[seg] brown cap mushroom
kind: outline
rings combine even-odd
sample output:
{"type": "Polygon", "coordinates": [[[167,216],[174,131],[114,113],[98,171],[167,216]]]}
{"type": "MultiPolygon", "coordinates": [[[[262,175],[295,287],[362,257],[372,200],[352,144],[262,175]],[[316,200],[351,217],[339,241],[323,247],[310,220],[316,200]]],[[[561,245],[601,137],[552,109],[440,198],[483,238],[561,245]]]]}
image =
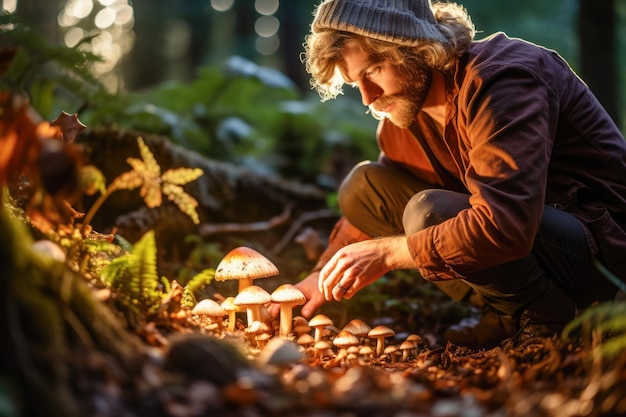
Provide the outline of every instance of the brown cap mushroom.
{"type": "Polygon", "coordinates": [[[270,302],[271,298],[269,293],[259,286],[252,285],[246,288],[235,297],[234,304],[240,307],[246,308],[248,321],[246,325],[250,326],[253,322],[261,319],[260,314],[260,306],[261,306],[270,302]]]}
{"type": "Polygon", "coordinates": [[[395,335],[395,333],[392,329],[388,327],[383,325],[379,325],[371,329],[369,333],[368,332],[368,337],[377,339],[376,352],[376,357],[380,357],[383,352],[384,347],[385,343],[384,340],[386,337],[390,337],[395,335]]]}
{"type": "Polygon", "coordinates": [[[287,337],[292,331],[292,308],[296,305],[301,305],[305,303],[306,299],[302,292],[295,286],[291,284],[283,284],[274,290],[271,295],[271,301],[280,305],[280,336],[287,337]]]}
{"type": "Polygon", "coordinates": [[[238,292],[253,284],[253,279],[262,278],[278,275],[278,268],[268,259],[257,251],[251,248],[242,246],[231,250],[221,261],[216,268],[215,277],[216,281],[235,280],[239,280],[238,292]]]}
{"type": "Polygon", "coordinates": [[[415,345],[413,341],[405,340],[400,344],[399,348],[402,352],[402,362],[406,362],[407,361],[409,357],[411,352],[415,349],[415,345]]]}
{"type": "Polygon", "coordinates": [[[343,330],[349,331],[351,333],[355,336],[359,338],[363,338],[367,337],[371,327],[361,319],[355,318],[357,319],[353,319],[344,326],[343,330]]]}

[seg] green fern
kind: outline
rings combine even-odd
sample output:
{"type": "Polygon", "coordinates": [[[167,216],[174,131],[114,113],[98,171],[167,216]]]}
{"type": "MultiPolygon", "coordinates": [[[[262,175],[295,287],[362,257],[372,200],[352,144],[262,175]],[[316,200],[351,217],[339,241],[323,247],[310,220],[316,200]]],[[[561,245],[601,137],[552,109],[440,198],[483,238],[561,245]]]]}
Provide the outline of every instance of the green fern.
{"type": "Polygon", "coordinates": [[[202,271],[191,278],[184,288],[181,303],[182,308],[192,308],[197,303],[196,298],[196,294],[203,289],[212,282],[215,276],[215,268],[209,268],[202,271]]]}
{"type": "Polygon", "coordinates": [[[593,348],[593,353],[606,358],[612,358],[626,349],[626,302],[606,302],[588,308],[581,315],[576,318],[566,326],[563,332],[563,337],[567,338],[579,331],[584,340],[592,340],[592,332],[600,332],[602,341],[598,345],[593,348]]]}
{"type": "Polygon", "coordinates": [[[165,293],[169,287],[169,281],[158,276],[156,262],[157,251],[154,231],[148,231],[133,247],[130,253],[115,259],[105,267],[102,273],[102,279],[115,293],[116,298],[127,310],[129,323],[134,324],[140,322],[148,315],[157,311],[160,307],[165,293]]]}

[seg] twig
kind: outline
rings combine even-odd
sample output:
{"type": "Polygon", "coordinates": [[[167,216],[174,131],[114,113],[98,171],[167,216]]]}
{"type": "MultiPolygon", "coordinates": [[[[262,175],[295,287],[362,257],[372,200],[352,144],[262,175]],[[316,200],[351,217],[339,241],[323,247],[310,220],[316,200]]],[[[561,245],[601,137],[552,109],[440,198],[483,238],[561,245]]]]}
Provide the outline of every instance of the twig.
{"type": "Polygon", "coordinates": [[[199,226],[199,235],[203,237],[215,234],[237,232],[250,232],[265,231],[280,225],[284,223],[288,220],[292,210],[292,205],[287,205],[281,214],[264,221],[245,223],[230,223],[210,224],[206,223],[199,226]]]}
{"type": "Polygon", "coordinates": [[[304,213],[297,218],[292,224],[290,228],[280,241],[275,245],[272,251],[275,255],[279,254],[284,248],[291,240],[297,231],[301,228],[303,224],[310,221],[319,219],[324,218],[328,218],[332,217],[337,216],[336,212],[330,209],[323,209],[315,211],[309,212],[304,213]]]}

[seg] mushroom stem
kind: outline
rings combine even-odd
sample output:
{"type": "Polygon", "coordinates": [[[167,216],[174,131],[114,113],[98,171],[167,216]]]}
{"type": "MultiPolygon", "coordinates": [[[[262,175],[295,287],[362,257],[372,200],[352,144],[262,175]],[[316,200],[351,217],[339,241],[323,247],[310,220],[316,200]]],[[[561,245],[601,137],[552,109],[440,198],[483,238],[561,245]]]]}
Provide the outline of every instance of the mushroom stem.
{"type": "Polygon", "coordinates": [[[284,303],[280,305],[280,329],[279,334],[283,337],[287,337],[292,331],[292,305],[284,303]]]}
{"type": "Polygon", "coordinates": [[[228,330],[232,332],[235,330],[236,318],[236,312],[234,311],[229,311],[228,314],[228,330]]]}
{"type": "Polygon", "coordinates": [[[379,336],[375,339],[377,339],[376,352],[376,357],[380,357],[382,355],[384,348],[384,339],[386,339],[382,336],[379,336]]]}
{"type": "Polygon", "coordinates": [[[245,289],[253,284],[253,279],[247,278],[243,278],[238,281],[238,293],[240,293],[245,289]]]}
{"type": "Polygon", "coordinates": [[[259,305],[252,305],[247,307],[247,312],[248,326],[249,326],[255,321],[260,320],[260,310],[259,305]]]}

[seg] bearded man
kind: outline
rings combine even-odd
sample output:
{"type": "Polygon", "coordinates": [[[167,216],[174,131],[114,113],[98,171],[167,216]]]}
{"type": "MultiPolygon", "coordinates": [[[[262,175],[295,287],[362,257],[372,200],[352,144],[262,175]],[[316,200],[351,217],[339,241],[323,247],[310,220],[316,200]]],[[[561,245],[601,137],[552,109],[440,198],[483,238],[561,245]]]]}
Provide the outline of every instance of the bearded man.
{"type": "Polygon", "coordinates": [[[558,333],[574,317],[576,310],[614,297],[618,288],[600,271],[606,268],[623,281],[626,277],[626,145],[623,136],[592,93],[557,53],[520,39],[512,39],[499,32],[476,42],[473,23],[464,8],[454,3],[431,3],[427,0],[325,0],[317,7],[305,47],[304,62],[323,101],[339,95],[344,84],[358,88],[363,102],[380,121],[377,133],[380,158],[357,165],[344,180],[338,192],[342,216],[332,233],[329,245],[310,275],[297,285],[308,299],[301,312],[307,318],[326,301],[348,299],[392,269],[414,269],[457,300],[469,299],[489,310],[479,329],[451,331],[447,337],[456,343],[485,348],[513,335],[518,343],[530,343],[558,333]]]}

